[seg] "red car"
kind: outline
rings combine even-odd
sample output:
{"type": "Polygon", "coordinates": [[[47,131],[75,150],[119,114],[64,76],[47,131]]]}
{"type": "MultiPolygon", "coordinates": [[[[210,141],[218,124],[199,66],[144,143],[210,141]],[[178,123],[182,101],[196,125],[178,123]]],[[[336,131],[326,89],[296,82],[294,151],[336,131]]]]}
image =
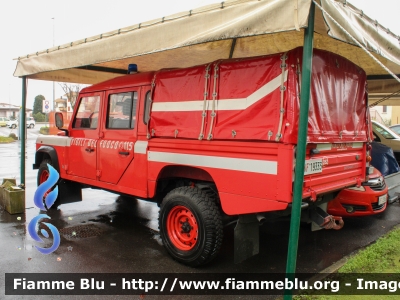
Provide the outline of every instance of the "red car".
{"type": "Polygon", "coordinates": [[[373,173],[369,176],[370,180],[362,185],[363,186],[344,189],[340,192],[334,200],[328,203],[328,214],[346,217],[366,216],[383,212],[387,208],[388,188],[381,174],[375,167],[373,173]]]}

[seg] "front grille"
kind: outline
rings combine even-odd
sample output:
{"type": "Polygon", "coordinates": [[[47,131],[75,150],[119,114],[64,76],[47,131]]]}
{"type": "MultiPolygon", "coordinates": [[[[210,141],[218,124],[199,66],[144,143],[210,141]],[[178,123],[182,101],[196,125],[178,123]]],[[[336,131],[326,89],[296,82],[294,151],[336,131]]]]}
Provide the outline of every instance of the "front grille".
{"type": "Polygon", "coordinates": [[[379,184],[375,185],[371,185],[370,188],[375,191],[381,191],[385,189],[386,185],[384,181],[383,181],[379,184]]]}

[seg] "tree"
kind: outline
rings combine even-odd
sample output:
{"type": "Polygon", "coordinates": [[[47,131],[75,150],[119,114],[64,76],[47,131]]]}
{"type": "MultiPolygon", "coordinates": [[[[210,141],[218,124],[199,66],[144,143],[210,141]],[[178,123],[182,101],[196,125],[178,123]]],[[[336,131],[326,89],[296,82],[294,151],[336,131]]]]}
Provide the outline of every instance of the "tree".
{"type": "Polygon", "coordinates": [[[39,112],[35,114],[33,114],[34,121],[35,120],[37,122],[44,122],[46,119],[45,114],[44,114],[40,112],[39,112]]]}
{"type": "Polygon", "coordinates": [[[72,108],[74,108],[76,100],[77,100],[78,94],[81,89],[81,85],[77,84],[59,83],[65,94],[69,100],[71,104],[72,108]]]}
{"type": "Polygon", "coordinates": [[[43,100],[45,100],[45,97],[42,95],[37,95],[35,98],[33,108],[33,113],[34,115],[38,113],[38,112],[42,113],[43,105],[43,100]]]}

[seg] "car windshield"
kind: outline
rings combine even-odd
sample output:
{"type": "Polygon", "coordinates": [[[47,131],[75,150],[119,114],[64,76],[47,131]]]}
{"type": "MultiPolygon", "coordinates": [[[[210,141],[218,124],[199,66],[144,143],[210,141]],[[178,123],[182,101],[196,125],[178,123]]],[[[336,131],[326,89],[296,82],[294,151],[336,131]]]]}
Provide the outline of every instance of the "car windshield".
{"type": "Polygon", "coordinates": [[[386,139],[394,139],[398,138],[397,134],[393,132],[393,131],[388,128],[384,127],[381,125],[375,124],[377,123],[372,123],[373,129],[380,134],[386,139]]]}
{"type": "Polygon", "coordinates": [[[400,134],[400,126],[394,126],[390,127],[391,130],[398,134],[400,134]]]}

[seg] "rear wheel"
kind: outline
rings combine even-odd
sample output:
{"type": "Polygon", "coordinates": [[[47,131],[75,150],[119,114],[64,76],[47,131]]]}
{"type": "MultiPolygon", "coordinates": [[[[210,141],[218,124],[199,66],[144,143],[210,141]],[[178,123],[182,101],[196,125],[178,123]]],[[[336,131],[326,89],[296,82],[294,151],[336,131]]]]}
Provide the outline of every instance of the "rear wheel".
{"type": "Polygon", "coordinates": [[[16,125],[14,124],[12,124],[11,128],[14,129],[16,128],[16,125]]]}
{"type": "Polygon", "coordinates": [[[30,128],[34,129],[32,128],[34,128],[34,124],[30,124],[29,127],[30,128]]]}
{"type": "MultiPolygon", "coordinates": [[[[44,182],[49,178],[50,172],[49,174],[49,169],[47,165],[48,164],[52,165],[52,161],[49,159],[44,159],[41,163],[39,167],[37,178],[37,184],[38,186],[44,182]]],[[[58,209],[58,208],[60,204],[59,196],[58,198],[50,208],[47,209],[58,209]]],[[[46,195],[52,190],[49,190],[45,193],[44,197],[48,196],[46,195]]]]}
{"type": "Polygon", "coordinates": [[[161,204],[159,216],[159,223],[160,235],[167,250],[174,259],[182,263],[193,267],[202,265],[212,260],[217,254],[222,243],[223,234],[221,217],[214,196],[196,187],[179,187],[168,193],[161,204]]]}

